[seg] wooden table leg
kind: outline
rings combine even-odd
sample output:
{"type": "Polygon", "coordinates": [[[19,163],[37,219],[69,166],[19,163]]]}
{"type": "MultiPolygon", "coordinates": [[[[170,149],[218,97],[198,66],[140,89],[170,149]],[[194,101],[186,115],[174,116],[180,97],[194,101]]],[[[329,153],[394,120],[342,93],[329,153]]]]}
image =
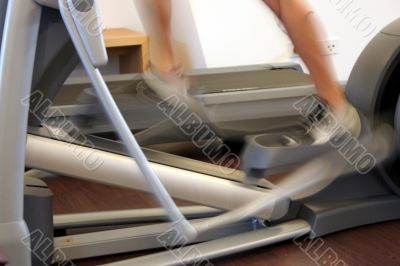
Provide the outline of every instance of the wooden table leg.
{"type": "Polygon", "coordinates": [[[129,47],[129,52],[125,54],[120,55],[119,60],[120,68],[120,72],[121,74],[134,73],[139,73],[143,72],[143,68],[142,55],[141,57],[142,51],[141,46],[131,46],[133,47],[129,47]]]}
{"type": "Polygon", "coordinates": [[[149,68],[149,43],[147,38],[141,45],[130,46],[122,47],[113,47],[107,49],[109,57],[115,56],[119,56],[119,65],[121,74],[135,73],[141,73],[145,71],[149,68]]]}

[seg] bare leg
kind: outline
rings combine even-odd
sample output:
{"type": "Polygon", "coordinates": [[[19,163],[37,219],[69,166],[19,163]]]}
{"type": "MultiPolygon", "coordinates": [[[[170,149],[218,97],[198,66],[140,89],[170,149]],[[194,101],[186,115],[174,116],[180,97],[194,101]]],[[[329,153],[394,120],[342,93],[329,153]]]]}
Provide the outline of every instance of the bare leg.
{"type": "Polygon", "coordinates": [[[309,69],[317,90],[317,94],[323,99],[327,101],[333,108],[338,110],[344,108],[347,102],[344,94],[337,80],[337,78],[332,66],[332,62],[328,56],[324,55],[325,51],[321,42],[324,38],[324,34],[323,30],[320,26],[317,15],[313,11],[309,4],[306,0],[263,0],[276,14],[281,20],[287,29],[290,37],[294,44],[295,48],[309,69]]]}
{"type": "Polygon", "coordinates": [[[171,26],[171,0],[145,0],[150,4],[152,9],[153,9],[154,15],[152,18],[153,25],[152,26],[155,32],[154,40],[155,44],[154,48],[154,59],[155,57],[154,63],[160,72],[169,72],[177,67],[179,64],[178,60],[177,60],[173,46],[171,26]]]}

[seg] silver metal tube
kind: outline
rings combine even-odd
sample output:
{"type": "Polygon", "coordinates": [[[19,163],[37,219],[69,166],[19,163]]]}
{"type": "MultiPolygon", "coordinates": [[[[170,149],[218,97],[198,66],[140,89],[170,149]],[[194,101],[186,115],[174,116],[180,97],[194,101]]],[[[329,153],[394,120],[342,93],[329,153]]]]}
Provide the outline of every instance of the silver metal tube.
{"type": "Polygon", "coordinates": [[[179,246],[175,249],[170,250],[114,263],[106,264],[108,266],[125,266],[136,265],[145,266],[200,265],[208,265],[209,260],[216,258],[240,253],[249,250],[296,238],[306,234],[310,232],[311,228],[309,224],[302,220],[295,220],[284,223],[275,226],[230,236],[198,244],[186,246],[179,246]]]}
{"type": "Polygon", "coordinates": [[[0,123],[2,126],[0,130],[0,149],[1,153],[0,168],[0,222],[10,222],[22,220],[23,210],[24,165],[28,112],[28,103],[23,103],[23,99],[29,96],[30,92],[38,32],[40,20],[41,10],[33,1],[17,0],[9,2],[0,57],[0,123]]]}
{"type": "MultiPolygon", "coordinates": [[[[96,226],[113,225],[120,224],[141,223],[158,222],[161,220],[167,220],[166,211],[162,208],[150,208],[148,209],[141,209],[123,210],[99,212],[94,212],[70,214],[56,215],[53,217],[55,229],[87,227],[96,226]]],[[[220,214],[222,211],[217,209],[201,206],[187,206],[185,207],[180,207],[181,212],[189,219],[197,219],[220,214]]]]}
{"type": "MultiPolygon", "coordinates": [[[[29,167],[63,175],[115,186],[145,191],[150,191],[142,174],[135,163],[135,161],[129,157],[80,146],[51,139],[29,135],[27,145],[27,150],[26,165],[29,167]],[[96,161],[96,168],[84,162],[89,160],[96,161]]],[[[258,198],[268,192],[269,190],[250,187],[240,183],[214,177],[190,171],[154,163],[149,163],[164,184],[171,195],[175,198],[186,200],[199,204],[225,210],[229,210],[234,209],[258,198]]],[[[269,211],[262,211],[256,215],[262,218],[269,217],[269,211]]]]}
{"type": "Polygon", "coordinates": [[[78,52],[82,62],[98,96],[112,123],[125,145],[128,152],[132,158],[135,158],[137,165],[146,178],[146,181],[151,188],[159,202],[166,210],[170,218],[175,224],[181,228],[182,234],[191,239],[196,238],[197,234],[194,228],[185,218],[179,210],[171,197],[149,164],[146,157],[138,144],[131,131],[114,100],[99,70],[93,66],[87,53],[86,52],[78,31],[75,26],[75,22],[70,12],[62,7],[67,5],[67,0],[59,0],[60,11],[67,28],[78,52]]]}
{"type": "Polygon", "coordinates": [[[30,265],[31,261],[29,231],[23,219],[24,166],[29,100],[26,104],[23,99],[29,96],[32,81],[32,77],[41,12],[41,8],[34,1],[18,0],[8,1],[7,12],[2,41],[0,59],[0,149],[1,154],[0,163],[0,245],[10,261],[10,265],[21,266],[30,265]],[[25,239],[24,243],[21,239],[25,239]]]}

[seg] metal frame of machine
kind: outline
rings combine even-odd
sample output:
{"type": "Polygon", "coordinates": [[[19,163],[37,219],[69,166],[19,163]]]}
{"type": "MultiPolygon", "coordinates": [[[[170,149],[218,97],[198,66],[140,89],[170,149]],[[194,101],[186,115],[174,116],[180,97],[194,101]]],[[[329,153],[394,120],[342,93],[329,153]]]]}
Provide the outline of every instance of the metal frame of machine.
{"type": "MultiPolygon", "coordinates": [[[[0,130],[0,151],[8,156],[0,160],[0,236],[0,244],[11,261],[11,265],[31,265],[31,250],[28,243],[20,240],[30,235],[23,216],[24,161],[27,167],[127,188],[150,191],[135,161],[125,155],[121,149],[112,151],[110,145],[114,142],[99,139],[101,149],[95,149],[78,142],[71,143],[67,138],[47,138],[37,130],[34,135],[29,135],[25,146],[29,106],[22,101],[30,95],[32,84],[40,84],[41,80],[35,80],[34,68],[37,57],[36,47],[41,23],[41,14],[45,9],[57,7],[56,1],[2,1],[7,3],[7,12],[1,48],[0,71],[0,123],[7,126],[0,130]],[[103,163],[95,169],[88,169],[73,152],[74,147],[80,149],[81,154],[96,154],[103,163]]],[[[136,262],[142,265],[169,265],[198,261],[205,257],[209,259],[297,237],[313,231],[317,236],[360,225],[400,218],[400,203],[396,173],[382,171],[382,166],[367,176],[351,175],[340,178],[324,190],[306,199],[292,199],[292,203],[284,202],[273,210],[272,226],[265,227],[258,219],[235,223],[225,227],[221,235],[205,235],[195,241],[211,240],[195,245],[200,252],[184,258],[176,258],[171,251],[114,264],[119,265],[131,265],[136,262]],[[362,177],[363,185],[357,185],[362,177]],[[337,195],[338,188],[343,192],[337,195]]],[[[150,164],[170,194],[177,198],[185,199],[222,210],[234,210],[261,197],[275,199],[274,195],[268,196],[271,184],[265,182],[258,186],[249,186],[242,183],[244,174],[239,171],[232,176],[217,174],[213,166],[204,164],[213,174],[207,174],[169,165],[156,160],[150,164]]],[[[163,245],[155,240],[169,228],[172,224],[158,224],[105,231],[101,233],[87,233],[56,238],[54,242],[57,251],[50,260],[62,260],[124,252],[163,245]],[[143,247],[137,246],[137,239],[146,240],[143,247]]],[[[400,20],[387,27],[372,43],[370,47],[386,42],[385,37],[393,39],[390,49],[385,50],[388,56],[375,71],[387,80],[367,84],[367,90],[375,95],[384,93],[389,79],[398,68],[399,56],[400,20]]],[[[159,210],[152,210],[146,215],[133,213],[109,213],[56,217],[55,226],[78,226],[85,221],[109,224],[104,218],[111,214],[115,220],[128,219],[127,225],[138,221],[160,219],[164,214],[159,210]]],[[[178,210],[182,214],[196,213],[195,218],[213,216],[221,212],[213,209],[196,209],[178,210]]],[[[270,219],[271,209],[264,209],[253,216],[270,219]]],[[[72,61],[60,75],[66,77],[73,67],[72,61]]],[[[367,50],[354,69],[362,69],[359,65],[371,53],[367,50]]],[[[347,90],[351,92],[355,91],[351,82],[347,90]]],[[[189,251],[192,246],[188,246],[179,251],[189,251]]],[[[56,87],[63,85],[56,82],[50,86],[56,87]]],[[[353,72],[352,80],[360,78],[353,72]]],[[[189,165],[196,162],[186,160],[189,165]]],[[[355,97],[351,98],[356,105],[355,97]]]]}

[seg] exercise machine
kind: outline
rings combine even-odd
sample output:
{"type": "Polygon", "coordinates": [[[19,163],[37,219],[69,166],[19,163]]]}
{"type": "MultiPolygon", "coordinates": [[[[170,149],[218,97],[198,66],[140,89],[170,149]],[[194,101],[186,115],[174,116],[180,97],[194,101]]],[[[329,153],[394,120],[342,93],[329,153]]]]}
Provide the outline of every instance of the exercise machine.
{"type": "MultiPolygon", "coordinates": [[[[324,190],[308,199],[293,198],[279,202],[271,216],[268,208],[253,214],[258,218],[236,223],[225,227],[223,235],[214,235],[194,240],[203,242],[195,246],[201,252],[178,262],[173,253],[166,252],[123,262],[127,265],[170,265],[183,262],[197,261],[204,257],[210,259],[289,239],[312,232],[315,237],[355,226],[399,218],[399,201],[396,171],[389,172],[392,161],[379,167],[368,175],[349,174],[338,179],[324,190]],[[271,220],[271,225],[267,226],[262,222],[262,218],[271,220]]],[[[29,96],[32,86],[30,77],[38,79],[33,66],[37,68],[41,64],[34,64],[40,56],[32,46],[40,35],[40,12],[44,20],[46,12],[58,13],[52,9],[59,7],[52,1],[38,1],[43,7],[33,2],[27,3],[18,0],[11,2],[7,9],[6,27],[1,50],[1,122],[10,126],[6,132],[0,131],[1,150],[10,155],[8,159],[0,162],[0,181],[5,185],[0,192],[2,216],[0,216],[1,244],[13,265],[30,265],[30,255],[29,242],[21,243],[20,239],[29,235],[22,216],[22,203],[24,143],[28,110],[21,100],[29,96]],[[21,47],[21,57],[13,61],[12,54],[21,47]],[[7,117],[7,110],[22,117],[7,117]],[[19,76],[12,75],[14,69],[19,69],[19,76]]],[[[26,165],[32,168],[107,184],[149,191],[141,172],[133,160],[128,157],[123,143],[94,136],[90,138],[91,142],[60,136],[38,129],[31,129],[26,148],[26,165]],[[82,157],[77,158],[72,151],[77,147],[81,154],[94,154],[103,163],[94,169],[89,169],[82,164],[82,157]]],[[[169,156],[169,162],[159,159],[166,154],[148,151],[148,156],[152,161],[151,165],[171,195],[217,209],[196,210],[206,216],[219,214],[221,210],[237,209],[246,203],[268,196],[272,185],[265,181],[253,186],[243,184],[245,173],[223,168],[175,156],[169,156]]],[[[90,233],[54,238],[55,252],[50,251],[54,261],[110,254],[160,246],[156,236],[165,233],[170,224],[119,229],[101,233],[90,233]],[[138,242],[138,237],[146,237],[146,242],[138,242]]],[[[371,92],[375,100],[367,99],[382,107],[385,92],[390,89],[390,99],[394,99],[398,67],[399,33],[395,31],[400,27],[397,20],[376,37],[369,47],[386,46],[385,53],[368,68],[368,77],[376,80],[369,80],[364,89],[371,92]]],[[[54,220],[56,226],[74,225],[99,221],[108,224],[106,213],[86,215],[64,216],[54,220]]],[[[362,68],[357,62],[346,89],[353,103],[357,106],[357,101],[350,92],[360,85],[354,85],[362,68]]],[[[362,109],[373,123],[382,112],[377,108],[372,110],[362,109]]],[[[157,220],[165,214],[154,210],[141,217],[157,220]]],[[[368,47],[358,61],[365,61],[373,49],[368,47]]],[[[129,224],[138,214],[128,213],[129,224]]],[[[115,219],[123,219],[124,215],[120,213],[113,213],[115,219]]],[[[59,73],[68,77],[73,67],[68,71],[59,73]]],[[[189,245],[179,251],[189,250],[194,247],[189,245]]],[[[51,86],[61,88],[63,81],[51,86]]],[[[43,185],[30,186],[46,190],[43,185]]],[[[29,223],[30,215],[26,215],[25,219],[29,223]]],[[[73,55],[73,45],[69,43],[73,55]]]]}
{"type": "MultiPolygon", "coordinates": [[[[298,114],[292,107],[295,101],[307,95],[314,93],[314,87],[306,74],[295,64],[274,64],[268,65],[221,68],[204,70],[192,70],[187,75],[196,81],[191,92],[207,111],[209,119],[218,127],[218,136],[224,139],[242,142],[245,136],[274,130],[281,131],[299,121],[298,114]],[[265,105],[272,106],[267,110],[260,107],[265,105]]],[[[187,141],[188,137],[168,118],[158,104],[162,101],[148,87],[139,74],[117,75],[107,76],[106,81],[115,99],[131,130],[136,133],[137,140],[143,146],[171,142],[187,141]]],[[[55,98],[53,105],[49,107],[47,112],[36,112],[31,115],[31,125],[42,125],[44,120],[46,124],[56,126],[66,116],[74,122],[85,135],[100,135],[113,131],[112,127],[87,79],[83,78],[69,78],[55,98]]],[[[41,91],[37,86],[36,91],[41,91]]]]}

